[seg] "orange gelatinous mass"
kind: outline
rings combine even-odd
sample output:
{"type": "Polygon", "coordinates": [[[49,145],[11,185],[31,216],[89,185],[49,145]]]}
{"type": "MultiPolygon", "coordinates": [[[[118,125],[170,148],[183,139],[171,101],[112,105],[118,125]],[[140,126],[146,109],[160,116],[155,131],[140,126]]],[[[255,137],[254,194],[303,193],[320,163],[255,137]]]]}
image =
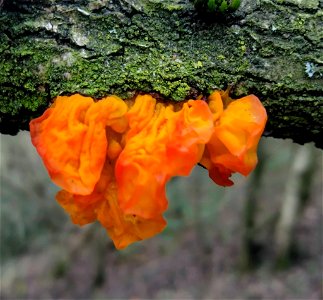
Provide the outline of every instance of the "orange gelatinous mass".
{"type": "MultiPolygon", "coordinates": [[[[266,111],[257,97],[253,95],[250,95],[230,102],[221,115],[217,117],[214,126],[214,130],[211,139],[206,145],[206,149],[201,162],[209,171],[210,177],[218,184],[224,186],[229,186],[234,183],[229,179],[232,173],[237,172],[247,176],[255,167],[257,163],[257,146],[264,129],[267,119],[266,111]]],[[[219,98],[220,93],[217,91],[210,96],[211,99],[219,98]]]]}
{"type": "Polygon", "coordinates": [[[190,101],[184,104],[181,110],[175,111],[173,105],[156,104],[156,100],[148,95],[137,97],[134,104],[127,114],[130,129],[127,134],[125,147],[119,157],[116,164],[116,177],[118,188],[120,208],[127,214],[132,214],[144,218],[153,218],[164,212],[167,207],[167,201],[165,193],[165,185],[172,176],[183,175],[188,175],[194,166],[199,161],[202,154],[201,145],[206,143],[210,138],[213,126],[211,113],[206,103],[200,100],[190,101]]]}
{"type": "Polygon", "coordinates": [[[42,158],[52,180],[58,185],[69,192],[81,195],[87,195],[91,193],[100,177],[105,160],[107,147],[106,130],[106,126],[110,126],[116,130],[121,131],[125,130],[126,126],[126,122],[124,116],[127,110],[126,104],[120,99],[116,97],[109,97],[95,103],[92,98],[86,97],[77,94],[69,97],[65,96],[57,97],[55,102],[42,116],[31,121],[30,126],[31,139],[39,154],[42,158]]]}
{"type": "Polygon", "coordinates": [[[148,238],[162,231],[166,225],[166,223],[161,214],[151,219],[146,219],[133,215],[127,215],[120,209],[118,201],[118,192],[114,175],[114,162],[107,159],[100,178],[100,179],[91,195],[78,195],[69,193],[63,190],[59,192],[56,197],[61,206],[70,214],[73,223],[80,225],[84,225],[98,220],[106,229],[109,235],[113,241],[117,249],[122,249],[126,247],[131,243],[148,238]]]}
{"type": "Polygon", "coordinates": [[[150,95],[139,95],[134,99],[125,101],[113,95],[96,102],[91,98],[78,95],[57,97],[54,104],[40,117],[29,122],[32,142],[40,155],[53,181],[63,189],[57,194],[56,199],[67,212],[75,224],[84,225],[98,220],[105,228],[112,239],[117,249],[122,249],[134,242],[148,238],[162,231],[166,225],[163,214],[168,204],[165,190],[166,184],[172,176],[187,176],[198,161],[209,170],[210,177],[217,183],[224,186],[232,185],[231,174],[237,172],[247,176],[257,164],[257,145],[264,128],[267,117],[266,112],[258,98],[252,95],[233,101],[226,92],[214,91],[207,100],[191,100],[175,105],[159,102],[150,95]]]}
{"type": "Polygon", "coordinates": [[[109,183],[104,196],[105,200],[98,211],[98,221],[106,228],[107,232],[113,241],[116,248],[118,249],[122,249],[134,242],[149,238],[157,234],[163,230],[166,225],[166,222],[163,217],[162,214],[156,215],[152,218],[143,218],[139,216],[131,214],[127,214],[120,208],[118,200],[118,189],[115,180],[111,180],[109,183]]]}

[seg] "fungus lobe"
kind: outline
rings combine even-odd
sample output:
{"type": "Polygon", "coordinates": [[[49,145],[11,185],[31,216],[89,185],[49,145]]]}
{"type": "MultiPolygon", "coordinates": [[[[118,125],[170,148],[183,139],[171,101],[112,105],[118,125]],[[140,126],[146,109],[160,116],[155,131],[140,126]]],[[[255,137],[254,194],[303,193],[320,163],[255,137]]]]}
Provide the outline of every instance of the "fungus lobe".
{"type": "Polygon", "coordinates": [[[224,110],[219,102],[222,94],[216,90],[210,97],[210,106],[214,111],[214,129],[210,140],[206,145],[206,149],[200,163],[206,167],[209,171],[209,175],[215,183],[224,186],[230,186],[234,184],[229,178],[233,173],[237,172],[246,176],[254,169],[257,163],[257,146],[264,129],[267,119],[266,111],[257,97],[253,95],[251,95],[232,101],[232,99],[228,101],[229,103],[224,110]]]}
{"type": "Polygon", "coordinates": [[[81,195],[85,195],[90,194],[93,190],[100,177],[105,160],[107,148],[106,127],[109,126],[117,131],[121,131],[125,129],[126,123],[123,119],[128,107],[120,98],[114,97],[108,97],[98,102],[94,102],[92,98],[75,94],[70,97],[64,96],[57,98],[54,104],[46,110],[42,116],[31,121],[30,126],[31,139],[43,161],[53,182],[69,192],[81,195]]]}

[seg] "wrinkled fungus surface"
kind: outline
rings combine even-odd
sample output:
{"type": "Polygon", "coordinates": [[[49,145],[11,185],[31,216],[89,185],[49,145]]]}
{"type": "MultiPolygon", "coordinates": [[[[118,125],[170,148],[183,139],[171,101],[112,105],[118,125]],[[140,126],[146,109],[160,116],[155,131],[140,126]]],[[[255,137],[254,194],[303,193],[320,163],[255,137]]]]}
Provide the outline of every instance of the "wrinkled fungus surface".
{"type": "Polygon", "coordinates": [[[67,212],[75,224],[84,225],[98,220],[104,227],[118,249],[124,248],[133,242],[151,237],[162,231],[166,225],[163,214],[167,208],[166,185],[172,176],[187,176],[198,162],[208,169],[210,178],[216,183],[223,186],[229,186],[233,184],[229,177],[236,172],[246,176],[255,168],[257,161],[257,146],[267,119],[266,111],[257,97],[252,95],[236,100],[231,99],[227,92],[215,91],[205,100],[191,100],[175,104],[159,102],[149,94],[137,96],[133,99],[123,100],[115,96],[110,96],[98,101],[77,94],[70,96],[58,96],[51,107],[46,110],[42,116],[31,121],[30,126],[31,139],[43,161],[53,182],[62,188],[55,198],[67,212]]]}

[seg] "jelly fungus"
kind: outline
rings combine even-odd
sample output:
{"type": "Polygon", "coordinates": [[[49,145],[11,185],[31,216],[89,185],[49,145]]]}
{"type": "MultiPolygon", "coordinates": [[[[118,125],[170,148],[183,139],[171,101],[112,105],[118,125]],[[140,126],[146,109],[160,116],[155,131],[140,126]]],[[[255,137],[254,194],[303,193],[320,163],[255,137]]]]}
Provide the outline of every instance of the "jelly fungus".
{"type": "Polygon", "coordinates": [[[149,238],[162,231],[166,225],[163,214],[167,208],[168,203],[165,190],[167,182],[174,176],[188,176],[197,162],[208,169],[210,178],[216,183],[223,186],[229,186],[233,184],[229,177],[236,172],[246,176],[255,168],[257,161],[257,146],[267,119],[266,111],[257,97],[253,95],[234,100],[229,97],[227,92],[215,91],[206,100],[190,100],[174,104],[158,101],[149,94],[137,96],[133,99],[123,100],[115,96],[110,96],[98,101],[77,94],[70,96],[58,96],[51,107],[46,110],[43,115],[30,122],[30,132],[32,142],[42,159],[51,179],[61,188],[56,197],[57,201],[67,212],[75,224],[84,225],[98,220],[106,229],[117,249],[123,249],[133,242],[149,238]]]}

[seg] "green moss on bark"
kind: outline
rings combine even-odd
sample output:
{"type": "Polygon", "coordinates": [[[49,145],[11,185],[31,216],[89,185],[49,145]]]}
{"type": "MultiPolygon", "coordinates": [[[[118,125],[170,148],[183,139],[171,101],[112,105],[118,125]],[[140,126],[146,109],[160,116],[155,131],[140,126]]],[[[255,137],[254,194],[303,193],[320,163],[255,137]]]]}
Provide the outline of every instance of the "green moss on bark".
{"type": "Polygon", "coordinates": [[[77,92],[99,98],[112,93],[125,98],[137,91],[156,92],[167,98],[179,101],[189,96],[192,89],[204,94],[213,89],[222,89],[234,84],[233,94],[237,96],[253,93],[262,99],[268,110],[270,119],[267,129],[268,134],[280,137],[290,137],[299,142],[315,141],[319,144],[319,135],[322,128],[322,88],[323,84],[321,31],[319,25],[322,20],[322,12],[316,0],[305,6],[298,1],[242,1],[240,8],[233,14],[212,20],[196,12],[191,1],[134,0],[124,1],[47,1],[47,7],[37,0],[26,8],[26,4],[5,5],[0,12],[0,88],[1,132],[13,132],[26,126],[31,118],[40,114],[55,96],[77,92]],[[301,136],[301,128],[307,128],[307,135],[301,136]]]}

